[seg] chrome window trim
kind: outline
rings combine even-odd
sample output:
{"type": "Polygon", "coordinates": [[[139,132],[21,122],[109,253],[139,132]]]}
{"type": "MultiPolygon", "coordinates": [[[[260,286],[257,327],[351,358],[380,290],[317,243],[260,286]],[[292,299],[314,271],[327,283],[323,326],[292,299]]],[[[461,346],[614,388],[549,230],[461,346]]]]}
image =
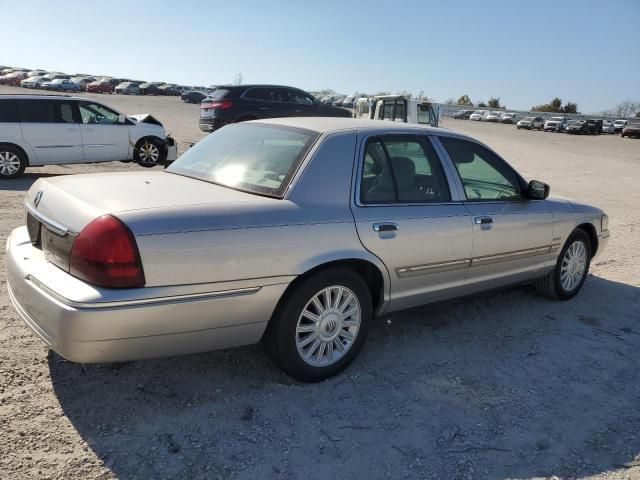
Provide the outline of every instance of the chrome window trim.
{"type": "Polygon", "coordinates": [[[351,186],[354,193],[352,200],[355,206],[360,208],[377,207],[406,207],[454,205],[459,205],[463,203],[456,185],[452,180],[450,171],[438,149],[431,140],[435,136],[432,132],[417,130],[408,131],[404,130],[396,131],[395,129],[388,131],[380,131],[368,133],[364,135],[359,135],[359,141],[355,153],[356,156],[354,180],[355,184],[351,186]],[[366,144],[371,137],[382,137],[387,135],[394,136],[404,135],[424,138],[426,141],[431,143],[445,175],[450,192],[451,200],[446,202],[400,203],[368,203],[364,204],[360,201],[361,185],[363,170],[365,147],[366,144]]]}

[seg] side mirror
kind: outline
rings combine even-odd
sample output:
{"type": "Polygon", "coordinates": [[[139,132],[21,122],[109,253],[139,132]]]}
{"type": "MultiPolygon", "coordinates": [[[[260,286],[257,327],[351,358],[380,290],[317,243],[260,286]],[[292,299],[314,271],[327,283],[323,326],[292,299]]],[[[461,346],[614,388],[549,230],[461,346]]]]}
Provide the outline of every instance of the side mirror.
{"type": "Polygon", "coordinates": [[[126,119],[125,115],[121,114],[118,117],[118,124],[125,124],[126,120],[126,119]]]}
{"type": "Polygon", "coordinates": [[[540,200],[545,199],[549,196],[550,190],[550,186],[542,181],[533,180],[529,182],[527,189],[527,198],[531,199],[540,200]]]}

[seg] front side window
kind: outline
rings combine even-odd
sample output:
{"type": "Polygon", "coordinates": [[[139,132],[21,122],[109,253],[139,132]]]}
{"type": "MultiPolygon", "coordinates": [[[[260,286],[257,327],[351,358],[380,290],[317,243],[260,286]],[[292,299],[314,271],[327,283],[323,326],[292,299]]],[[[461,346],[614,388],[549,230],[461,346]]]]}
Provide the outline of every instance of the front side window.
{"type": "Polygon", "coordinates": [[[290,89],[288,92],[288,101],[292,103],[307,105],[312,105],[315,103],[313,98],[302,91],[290,89]]]}
{"type": "Polygon", "coordinates": [[[22,122],[29,123],[75,123],[74,116],[74,107],[73,103],[69,101],[37,100],[24,100],[20,102],[20,113],[22,122]]]}
{"type": "Polygon", "coordinates": [[[360,201],[364,204],[425,203],[447,202],[451,200],[447,180],[437,155],[427,138],[410,135],[393,135],[395,136],[374,137],[367,142],[360,187],[360,201]]]}
{"type": "MultiPolygon", "coordinates": [[[[417,104],[417,122],[420,124],[426,124],[430,125],[433,121],[432,110],[431,106],[428,104],[417,104]]],[[[464,111],[461,112],[464,113],[464,111]]]]}
{"type": "Polygon", "coordinates": [[[449,154],[460,176],[468,201],[522,200],[519,177],[513,169],[505,162],[486,148],[476,143],[461,139],[446,137],[439,138],[449,154]]]}
{"type": "Polygon", "coordinates": [[[100,104],[87,102],[82,102],[79,104],[81,120],[83,124],[105,124],[110,125],[118,123],[119,114],[112,110],[100,104]]]}
{"type": "Polygon", "coordinates": [[[298,167],[317,138],[319,134],[308,130],[290,127],[266,125],[234,124],[218,130],[208,136],[185,153],[167,169],[167,171],[200,179],[231,188],[278,197],[283,195],[298,167]]]}

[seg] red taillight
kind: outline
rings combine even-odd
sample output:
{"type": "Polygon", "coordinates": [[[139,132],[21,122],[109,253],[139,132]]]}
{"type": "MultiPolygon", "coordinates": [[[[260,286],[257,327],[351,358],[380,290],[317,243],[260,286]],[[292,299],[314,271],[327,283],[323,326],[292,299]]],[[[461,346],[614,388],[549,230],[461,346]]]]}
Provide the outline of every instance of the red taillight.
{"type": "Polygon", "coordinates": [[[94,285],[111,288],[124,288],[141,287],[146,283],[139,253],[135,239],[132,233],[121,221],[110,215],[105,215],[93,221],[82,230],[76,239],[72,247],[70,262],[70,273],[75,276],[94,285]]]}
{"type": "Polygon", "coordinates": [[[224,100],[222,101],[212,102],[206,103],[202,103],[201,106],[202,109],[228,109],[232,107],[233,105],[232,101],[224,100]]]}

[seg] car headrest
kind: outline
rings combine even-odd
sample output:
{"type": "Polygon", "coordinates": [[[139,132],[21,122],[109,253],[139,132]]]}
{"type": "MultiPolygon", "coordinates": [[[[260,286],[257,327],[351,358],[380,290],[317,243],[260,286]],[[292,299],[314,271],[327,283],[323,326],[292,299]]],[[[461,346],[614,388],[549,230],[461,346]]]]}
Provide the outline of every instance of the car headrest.
{"type": "Polygon", "coordinates": [[[415,174],[416,170],[414,162],[410,159],[406,157],[397,156],[390,159],[393,170],[393,175],[388,164],[385,164],[380,176],[379,185],[384,187],[393,188],[393,180],[395,174],[398,190],[404,189],[415,184],[415,174]]]}

